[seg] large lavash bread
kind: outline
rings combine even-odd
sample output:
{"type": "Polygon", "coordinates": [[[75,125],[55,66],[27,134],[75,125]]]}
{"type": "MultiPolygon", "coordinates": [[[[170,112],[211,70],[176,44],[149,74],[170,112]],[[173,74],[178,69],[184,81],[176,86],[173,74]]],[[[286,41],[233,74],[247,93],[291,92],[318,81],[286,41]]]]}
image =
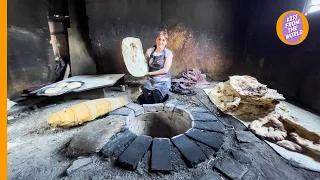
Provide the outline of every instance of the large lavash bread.
{"type": "Polygon", "coordinates": [[[136,77],[142,77],[146,75],[148,71],[148,66],[144,55],[143,50],[142,44],[139,38],[128,37],[123,39],[122,44],[122,52],[125,64],[130,74],[136,77]]]}
{"type": "Polygon", "coordinates": [[[219,83],[210,91],[208,95],[211,101],[223,112],[236,117],[242,120],[255,120],[264,117],[274,110],[276,105],[281,101],[285,100],[282,94],[280,94],[274,89],[267,88],[267,86],[258,82],[256,78],[249,76],[239,76],[230,76],[228,81],[219,83]]]}

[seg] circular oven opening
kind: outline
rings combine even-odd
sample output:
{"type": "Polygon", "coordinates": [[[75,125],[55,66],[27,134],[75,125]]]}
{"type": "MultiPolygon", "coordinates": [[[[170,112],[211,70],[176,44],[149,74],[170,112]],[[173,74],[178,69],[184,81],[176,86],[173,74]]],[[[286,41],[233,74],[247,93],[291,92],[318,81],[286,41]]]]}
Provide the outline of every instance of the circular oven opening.
{"type": "Polygon", "coordinates": [[[156,137],[161,138],[170,138],[177,135],[185,133],[186,131],[192,127],[192,121],[175,112],[168,112],[162,111],[164,112],[151,113],[147,113],[134,118],[128,125],[128,127],[131,131],[137,135],[146,135],[150,136],[154,138],[156,137]]]}

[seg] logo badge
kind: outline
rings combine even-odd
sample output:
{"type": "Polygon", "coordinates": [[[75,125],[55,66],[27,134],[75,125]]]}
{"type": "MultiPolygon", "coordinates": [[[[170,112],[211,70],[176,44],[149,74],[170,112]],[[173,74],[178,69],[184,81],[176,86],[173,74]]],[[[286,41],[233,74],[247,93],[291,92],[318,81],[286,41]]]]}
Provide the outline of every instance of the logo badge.
{"type": "Polygon", "coordinates": [[[300,12],[295,10],[291,10],[282,14],[279,18],[276,25],[276,31],[279,38],[282,42],[288,45],[297,45],[304,41],[306,38],[308,34],[309,30],[309,24],[306,17],[300,12]]]}

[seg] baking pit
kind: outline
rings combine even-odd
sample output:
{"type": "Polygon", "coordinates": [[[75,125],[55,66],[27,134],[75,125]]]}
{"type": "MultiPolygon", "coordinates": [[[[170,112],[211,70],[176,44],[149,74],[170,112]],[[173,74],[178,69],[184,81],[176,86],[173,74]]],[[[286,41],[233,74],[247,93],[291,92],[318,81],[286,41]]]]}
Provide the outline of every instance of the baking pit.
{"type": "Polygon", "coordinates": [[[146,113],[141,115],[137,117],[132,121],[128,124],[128,128],[134,133],[137,135],[145,135],[150,136],[154,138],[156,137],[161,138],[170,138],[177,135],[185,133],[188,129],[192,127],[192,122],[191,120],[186,118],[180,114],[175,112],[171,112],[161,111],[162,112],[146,113]]]}

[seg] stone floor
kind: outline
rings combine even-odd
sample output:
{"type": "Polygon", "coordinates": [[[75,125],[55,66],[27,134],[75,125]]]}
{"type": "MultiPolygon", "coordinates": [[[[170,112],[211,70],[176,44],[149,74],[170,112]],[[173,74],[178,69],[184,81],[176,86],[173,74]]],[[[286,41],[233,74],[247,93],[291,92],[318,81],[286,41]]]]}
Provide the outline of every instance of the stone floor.
{"type": "MultiPolygon", "coordinates": [[[[200,179],[204,180],[209,179],[307,179],[316,179],[320,177],[320,173],[310,171],[296,167],[290,162],[280,156],[263,141],[254,136],[246,127],[237,120],[220,112],[210,101],[206,94],[200,89],[196,89],[197,95],[193,96],[186,96],[171,94],[165,103],[153,105],[139,105],[134,103],[132,94],[138,94],[136,90],[129,87],[128,91],[119,93],[109,92],[104,93],[107,97],[126,96],[131,103],[124,107],[108,114],[107,118],[119,119],[122,123],[117,125],[121,130],[114,130],[115,134],[104,144],[100,152],[92,153],[88,156],[69,159],[72,163],[61,173],[57,177],[52,171],[48,179],[200,179]],[[180,134],[171,134],[167,137],[157,137],[149,134],[143,135],[129,126],[139,117],[147,113],[159,113],[161,112],[178,113],[186,119],[187,128],[189,121],[190,128],[180,134]]],[[[15,168],[24,163],[27,167],[31,155],[23,162],[13,162],[9,167],[9,172],[12,172],[12,179],[22,179],[40,177],[36,175],[48,172],[37,169],[36,173],[25,172],[20,168],[15,168]]],[[[92,133],[99,130],[88,128],[96,123],[95,128],[101,127],[98,121],[88,123],[87,131],[92,133]]],[[[54,163],[59,167],[59,163],[54,161],[47,167],[44,162],[38,164],[49,170],[54,163]]],[[[18,158],[13,151],[8,154],[9,161],[18,158]]],[[[13,141],[18,135],[15,131],[16,135],[9,135],[9,141],[13,141]]],[[[83,132],[84,127],[81,131],[74,128],[68,131],[83,132]]],[[[60,136],[62,139],[64,131],[59,131],[60,136]]],[[[72,141],[65,144],[71,145],[72,141]]],[[[34,157],[35,161],[41,161],[34,157]]],[[[14,123],[10,126],[14,127],[14,123]]]]}

